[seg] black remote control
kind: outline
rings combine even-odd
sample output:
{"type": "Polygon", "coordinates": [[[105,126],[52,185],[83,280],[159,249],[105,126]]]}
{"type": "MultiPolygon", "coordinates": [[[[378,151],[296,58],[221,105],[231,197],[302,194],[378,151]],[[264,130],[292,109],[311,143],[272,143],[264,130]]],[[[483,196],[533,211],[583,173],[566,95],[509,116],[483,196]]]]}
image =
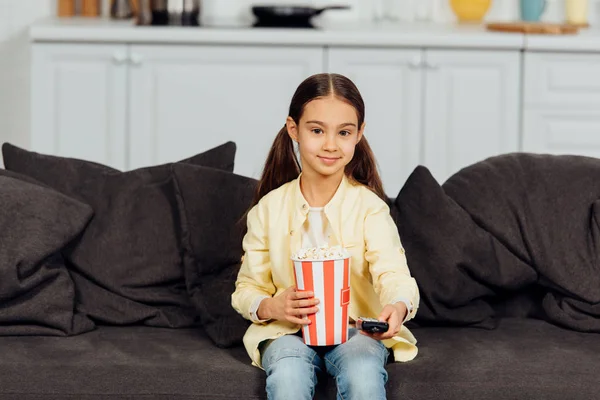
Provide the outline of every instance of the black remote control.
{"type": "Polygon", "coordinates": [[[377,320],[377,319],[361,317],[358,320],[356,324],[357,329],[364,331],[368,333],[380,333],[387,332],[389,328],[388,322],[382,322],[377,320]]]}

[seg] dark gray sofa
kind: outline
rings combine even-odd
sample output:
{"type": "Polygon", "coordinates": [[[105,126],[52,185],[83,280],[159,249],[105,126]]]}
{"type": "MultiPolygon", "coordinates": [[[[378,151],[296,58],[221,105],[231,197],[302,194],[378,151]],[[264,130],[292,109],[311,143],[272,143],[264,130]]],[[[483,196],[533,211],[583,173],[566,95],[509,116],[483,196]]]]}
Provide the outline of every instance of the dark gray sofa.
{"type": "MultiPolygon", "coordinates": [[[[240,341],[248,324],[229,306],[239,262],[244,213],[252,197],[255,181],[232,174],[235,145],[231,143],[181,162],[123,173],[95,163],[34,153],[8,145],[2,146],[6,169],[0,173],[0,399],[227,399],[264,398],[265,373],[252,365],[240,341]]],[[[389,363],[388,399],[594,399],[600,392],[600,287],[596,256],[600,243],[596,203],[600,197],[600,159],[512,154],[483,161],[461,171],[440,187],[424,167],[417,167],[396,198],[388,200],[422,296],[417,318],[409,323],[420,344],[417,359],[407,363],[389,363]]],[[[323,379],[317,390],[317,399],[335,399],[336,393],[332,379],[323,379]]]]}

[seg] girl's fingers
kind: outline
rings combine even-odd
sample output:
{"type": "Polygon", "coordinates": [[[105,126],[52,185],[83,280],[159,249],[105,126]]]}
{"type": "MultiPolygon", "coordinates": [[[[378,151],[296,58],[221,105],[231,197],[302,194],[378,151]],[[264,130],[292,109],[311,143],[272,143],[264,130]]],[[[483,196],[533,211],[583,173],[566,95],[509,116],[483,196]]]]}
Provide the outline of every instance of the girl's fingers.
{"type": "Polygon", "coordinates": [[[287,319],[290,322],[294,324],[307,325],[308,325],[312,322],[307,318],[301,318],[290,316],[288,316],[287,319]]]}
{"type": "Polygon", "coordinates": [[[383,322],[387,322],[394,310],[389,307],[384,307],[384,308],[378,318],[378,320],[383,322]]]}
{"type": "Polygon", "coordinates": [[[302,308],[311,307],[315,306],[321,302],[317,299],[309,299],[307,300],[303,300],[293,301],[292,303],[292,307],[297,308],[302,308]]]}
{"type": "Polygon", "coordinates": [[[297,290],[292,294],[292,298],[295,300],[305,299],[314,297],[314,293],[310,291],[299,291],[297,290]]]}
{"type": "Polygon", "coordinates": [[[311,307],[309,308],[294,308],[290,310],[290,314],[295,315],[309,315],[314,314],[318,311],[318,307],[311,307]]]}
{"type": "Polygon", "coordinates": [[[371,335],[374,339],[381,340],[389,339],[394,337],[397,333],[399,330],[399,326],[396,324],[390,323],[388,331],[371,335]]]}

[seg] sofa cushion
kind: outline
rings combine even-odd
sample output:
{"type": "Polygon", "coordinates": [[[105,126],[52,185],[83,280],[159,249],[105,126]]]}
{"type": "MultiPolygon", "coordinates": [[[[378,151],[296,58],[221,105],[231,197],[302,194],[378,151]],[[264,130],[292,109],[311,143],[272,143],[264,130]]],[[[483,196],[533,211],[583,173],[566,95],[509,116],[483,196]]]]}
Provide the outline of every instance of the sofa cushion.
{"type": "Polygon", "coordinates": [[[495,311],[490,301],[502,295],[496,288],[515,289],[535,281],[537,275],[525,264],[515,265],[509,251],[490,234],[479,227],[469,214],[447,195],[426,167],[419,166],[410,175],[395,201],[394,217],[405,249],[409,267],[420,289],[421,300],[415,320],[423,324],[454,325],[476,325],[489,328],[493,328],[495,311]],[[503,263],[508,258],[512,263],[503,263]]]}
{"type": "Polygon", "coordinates": [[[74,286],[61,254],[62,250],[82,232],[92,216],[92,210],[89,206],[51,189],[36,185],[31,179],[0,169],[0,335],[69,335],[81,333],[93,329],[94,325],[86,316],[75,311],[75,293],[74,286]]]}
{"type": "Polygon", "coordinates": [[[240,344],[249,323],[231,307],[231,295],[235,289],[235,284],[242,254],[241,242],[245,231],[245,221],[244,216],[250,205],[256,186],[256,180],[215,169],[185,164],[177,164],[173,168],[177,183],[184,252],[184,265],[187,288],[192,302],[199,314],[202,325],[211,339],[219,346],[226,347],[240,344]]]}
{"type": "MultiPolygon", "coordinates": [[[[223,350],[213,345],[203,332],[193,329],[171,329],[148,327],[115,327],[101,326],[95,331],[67,338],[37,337],[0,337],[0,399],[53,400],[69,398],[86,400],[119,398],[153,400],[178,399],[265,399],[265,372],[251,365],[243,346],[223,350]]],[[[506,319],[501,322],[496,330],[442,327],[412,329],[419,340],[420,352],[416,359],[405,363],[388,363],[387,397],[392,400],[477,399],[512,400],[516,399],[585,400],[596,398],[600,385],[596,372],[599,366],[600,335],[565,330],[540,320],[526,319],[506,319]]],[[[330,379],[321,381],[315,399],[336,399],[335,383],[330,379]]]]}
{"type": "MultiPolygon", "coordinates": [[[[193,325],[196,320],[196,313],[189,302],[182,270],[179,216],[175,199],[174,179],[171,171],[172,163],[125,172],[120,172],[96,163],[35,153],[6,144],[2,147],[6,169],[27,175],[65,194],[92,206],[95,215],[78,242],[65,254],[77,289],[78,309],[99,322],[113,324],[130,324],[141,323],[152,326],[181,327],[193,325]]],[[[210,164],[214,167],[232,169],[235,145],[231,142],[185,161],[210,164]]]]}

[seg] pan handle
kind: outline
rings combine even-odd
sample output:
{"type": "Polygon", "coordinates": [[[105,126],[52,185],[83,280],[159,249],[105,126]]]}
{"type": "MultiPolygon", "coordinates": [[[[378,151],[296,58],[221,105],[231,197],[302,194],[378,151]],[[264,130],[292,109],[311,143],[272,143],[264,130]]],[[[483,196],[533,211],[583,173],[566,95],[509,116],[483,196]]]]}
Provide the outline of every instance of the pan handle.
{"type": "Polygon", "coordinates": [[[351,9],[351,7],[347,5],[338,5],[336,6],[328,6],[320,8],[315,10],[315,14],[313,15],[318,15],[325,11],[330,10],[346,10],[351,9]]]}

